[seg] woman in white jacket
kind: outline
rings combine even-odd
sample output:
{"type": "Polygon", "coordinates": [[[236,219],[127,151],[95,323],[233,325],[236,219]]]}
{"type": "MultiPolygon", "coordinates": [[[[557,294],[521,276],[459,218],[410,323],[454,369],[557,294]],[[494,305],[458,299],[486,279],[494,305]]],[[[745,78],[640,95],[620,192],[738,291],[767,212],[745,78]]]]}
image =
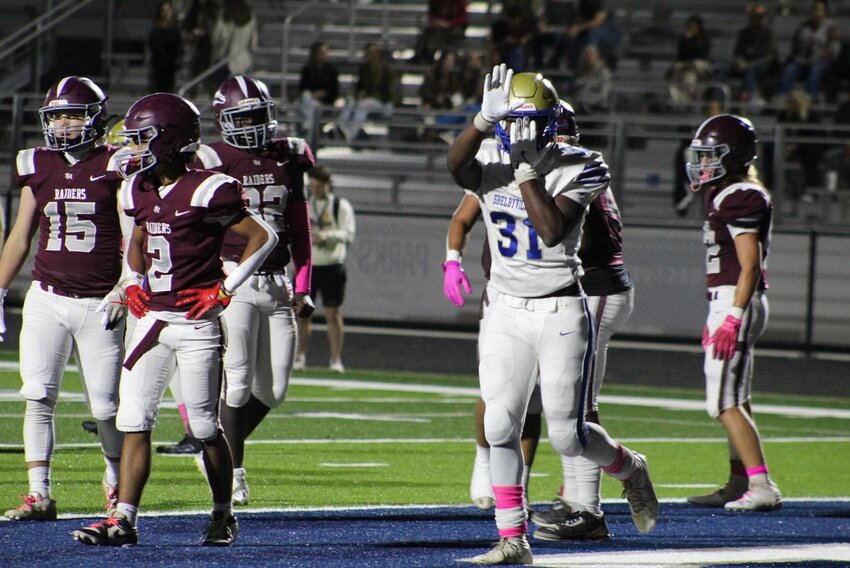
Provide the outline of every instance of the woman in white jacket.
{"type": "Polygon", "coordinates": [[[215,23],[211,36],[214,64],[227,57],[227,64],[218,69],[213,75],[215,82],[219,83],[234,75],[247,74],[253,69],[253,53],[257,50],[258,40],[258,26],[256,17],[250,7],[245,0],[225,0],[221,11],[215,23]]]}

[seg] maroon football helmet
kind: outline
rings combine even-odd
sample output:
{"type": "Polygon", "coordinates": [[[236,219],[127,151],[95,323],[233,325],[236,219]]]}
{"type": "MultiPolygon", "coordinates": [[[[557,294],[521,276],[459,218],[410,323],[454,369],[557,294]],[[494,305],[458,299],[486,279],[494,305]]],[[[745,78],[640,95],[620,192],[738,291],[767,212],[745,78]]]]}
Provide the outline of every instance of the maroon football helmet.
{"type": "Polygon", "coordinates": [[[213,106],[216,119],[224,141],[231,146],[241,149],[263,149],[276,134],[278,124],[275,117],[275,105],[265,84],[261,81],[247,76],[238,75],[225,80],[214,95],[213,106]]]}
{"type": "Polygon", "coordinates": [[[200,113],[193,103],[182,97],[168,93],[156,93],[139,98],[128,110],[124,120],[124,129],[119,133],[130,141],[128,147],[118,152],[118,168],[121,175],[126,178],[137,173],[149,170],[158,164],[187,163],[193,159],[200,142],[200,113]]]}
{"type": "Polygon", "coordinates": [[[556,138],[558,142],[564,142],[573,145],[577,143],[579,139],[575,112],[572,106],[564,100],[560,99],[561,112],[557,119],[556,134],[556,138]]]}
{"type": "Polygon", "coordinates": [[[60,80],[47,91],[43,106],[38,110],[47,147],[51,150],[65,151],[93,144],[104,135],[107,118],[107,95],[92,81],[86,77],[68,76],[60,80]],[[76,128],[54,125],[56,119],[62,115],[82,116],[84,122],[81,128],[79,137],[68,136],[76,133],[76,128]]]}
{"type": "Polygon", "coordinates": [[[757,158],[757,139],[754,127],[748,119],[730,114],[720,114],[707,119],[698,129],[686,153],[686,168],[692,191],[699,191],[703,185],[720,179],[728,175],[745,174],[750,166],[757,158]]]}

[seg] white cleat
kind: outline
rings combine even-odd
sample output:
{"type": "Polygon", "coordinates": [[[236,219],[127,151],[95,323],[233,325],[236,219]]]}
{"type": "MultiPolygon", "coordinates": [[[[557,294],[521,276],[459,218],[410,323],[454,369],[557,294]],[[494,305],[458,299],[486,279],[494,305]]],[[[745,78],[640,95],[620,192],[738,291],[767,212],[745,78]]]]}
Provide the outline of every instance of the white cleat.
{"type": "Polygon", "coordinates": [[[633,451],[629,450],[632,454],[635,465],[634,473],[627,479],[623,480],[624,488],[623,496],[627,499],[634,524],[640,533],[647,534],[654,530],[659,514],[659,504],[651,481],[645,456],[633,451]]]}
{"type": "Polygon", "coordinates": [[[533,563],[533,556],[529,544],[525,535],[520,536],[501,538],[499,542],[491,551],[474,557],[466,561],[473,564],[484,565],[520,565],[533,563]]]}
{"type": "Polygon", "coordinates": [[[245,468],[234,468],[232,496],[232,503],[236,506],[243,506],[248,504],[249,496],[249,489],[245,479],[245,468]]]}
{"type": "Polygon", "coordinates": [[[345,369],[342,363],[339,359],[329,361],[329,370],[339,373],[344,373],[345,369]]]}
{"type": "Polygon", "coordinates": [[[473,503],[477,508],[484,510],[492,509],[495,505],[495,496],[490,477],[489,462],[475,459],[470,484],[470,496],[473,503]]]}
{"type": "Polygon", "coordinates": [[[296,355],[293,362],[293,370],[297,371],[301,371],[305,369],[306,365],[306,359],[305,355],[301,354],[302,355],[296,355]]]}
{"type": "Polygon", "coordinates": [[[726,511],[744,512],[759,511],[764,512],[777,510],[783,506],[782,498],[777,486],[773,482],[769,482],[767,486],[756,486],[746,492],[739,499],[726,503],[724,507],[726,511]]]}

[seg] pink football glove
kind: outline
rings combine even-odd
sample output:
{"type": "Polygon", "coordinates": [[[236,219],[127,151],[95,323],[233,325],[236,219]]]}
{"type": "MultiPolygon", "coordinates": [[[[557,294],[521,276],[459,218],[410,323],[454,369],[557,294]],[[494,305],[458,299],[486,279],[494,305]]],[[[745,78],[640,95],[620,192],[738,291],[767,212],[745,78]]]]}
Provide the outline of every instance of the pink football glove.
{"type": "Polygon", "coordinates": [[[150,300],[150,295],[138,285],[134,284],[127,287],[125,290],[127,306],[134,317],[141,318],[148,314],[149,308],[146,302],[150,300]]]}
{"type": "Polygon", "coordinates": [[[466,275],[458,261],[448,261],[443,264],[444,273],[444,293],[445,297],[458,307],[465,306],[465,301],[461,288],[462,287],[466,294],[472,294],[472,288],[466,275]]]}
{"type": "Polygon", "coordinates": [[[232,296],[224,290],[222,282],[220,281],[213,286],[208,288],[194,288],[181,290],[176,293],[182,298],[176,302],[176,306],[183,306],[192,305],[187,313],[186,318],[192,320],[200,319],[205,313],[217,306],[228,307],[232,296]]]}
{"type": "Polygon", "coordinates": [[[713,353],[713,358],[719,360],[729,360],[733,358],[736,350],[738,335],[741,326],[742,320],[732,315],[728,315],[723,323],[714,333],[711,338],[711,342],[714,346],[713,353]]]}

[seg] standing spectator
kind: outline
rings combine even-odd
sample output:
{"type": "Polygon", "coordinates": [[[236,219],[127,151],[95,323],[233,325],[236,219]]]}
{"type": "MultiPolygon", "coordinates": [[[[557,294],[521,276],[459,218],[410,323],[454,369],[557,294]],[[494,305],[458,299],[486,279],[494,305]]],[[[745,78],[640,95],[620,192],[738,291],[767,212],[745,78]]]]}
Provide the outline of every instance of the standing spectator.
{"type": "Polygon", "coordinates": [[[428,0],[427,23],[417,42],[415,60],[421,63],[430,64],[433,60],[435,52],[447,49],[461,49],[468,20],[467,7],[467,0],[428,0]]]}
{"type": "Polygon", "coordinates": [[[73,350],[78,364],[90,412],[95,419],[106,466],[103,481],[108,511],[115,507],[123,436],[116,428],[115,418],[118,404],[118,380],[123,352],[122,292],[119,280],[121,273],[121,232],[117,196],[120,180],[115,161],[116,148],[99,144],[108,123],[107,95],[87,77],[65,77],[51,87],[39,112],[46,148],[21,149],[16,158],[16,180],[21,189],[17,217],[0,256],[0,342],[6,333],[2,303],[12,282],[27,259],[35,232],[40,233],[32,274],[33,280],[24,302],[19,350],[22,385],[20,392],[26,404],[23,420],[24,456],[27,467],[29,486],[21,505],[4,513],[7,520],[56,520],[57,512],[51,489],[56,407],[65,367],[73,350]]]}
{"type": "Polygon", "coordinates": [[[195,105],[176,95],[157,93],[138,99],[126,113],[124,134],[130,139],[129,151],[120,155],[119,171],[126,179],[120,190],[120,204],[136,223],[128,247],[128,262],[133,273],[125,285],[129,308],[138,320],[127,342],[128,355],[123,365],[117,423],[125,434],[121,464],[121,483],[115,512],[108,518],[72,532],[73,539],[87,545],[122,546],[138,543],[136,521],[143,491],[151,472],[151,437],[163,393],[174,369],[179,370],[191,431],[203,444],[203,459],[214,506],[201,544],[208,546],[229,546],[235,541],[239,528],[231,504],[233,473],[230,447],[219,426],[218,412],[222,383],[222,338],[219,316],[241,284],[255,272],[278,242],[277,236],[267,224],[247,211],[241,184],[233,178],[219,173],[186,168],[195,156],[200,137],[200,115],[195,105]],[[220,256],[225,234],[230,230],[247,241],[238,265],[224,278],[220,256]]]}
{"type": "Polygon", "coordinates": [[[775,36],[772,28],[768,26],[765,19],[766,9],[763,3],[752,3],[747,6],[746,12],[748,19],[748,24],[738,32],[734,46],[731,72],[733,76],[743,77],[743,82],[739,100],[746,102],[752,99],[756,101],[762,101],[769,98],[772,90],[769,85],[776,69],[778,57],[775,36]]]}
{"type": "Polygon", "coordinates": [[[693,15],[687,19],[684,32],[679,38],[676,58],[667,73],[667,78],[670,84],[669,89],[671,97],[674,102],[690,102],[696,100],[700,90],[700,84],[710,80],[713,74],[713,65],[710,59],[711,40],[705,29],[701,16],[693,15]]]}
{"type": "Polygon", "coordinates": [[[215,84],[220,84],[229,76],[249,73],[253,66],[253,55],[258,45],[258,23],[252,10],[245,0],[224,0],[224,4],[215,23],[211,37],[213,52],[213,63],[219,62],[226,58],[228,62],[214,73],[212,78],[215,84]]]}
{"type": "MultiPolygon", "coordinates": [[[[275,104],[264,83],[250,77],[238,75],[226,80],[218,89],[212,106],[223,140],[199,148],[199,168],[217,171],[244,181],[243,187],[251,213],[265,221],[278,234],[278,244],[248,281],[240,287],[222,316],[228,333],[227,349],[224,354],[224,370],[227,381],[221,409],[221,422],[233,455],[233,504],[248,504],[249,490],[243,465],[245,441],[271,410],[280,406],[286,396],[297,342],[295,317],[308,315],[314,309],[310,298],[311,248],[308,206],[304,192],[304,172],[312,167],[314,162],[312,151],[304,140],[297,138],[276,138],[275,104]],[[294,269],[292,277],[285,270],[291,258],[294,269]]],[[[234,270],[246,244],[243,238],[230,232],[225,235],[222,257],[226,273],[234,270]]]]}
{"type": "Polygon", "coordinates": [[[489,306],[479,338],[479,368],[481,395],[486,405],[484,421],[486,437],[490,447],[490,469],[496,505],[495,519],[500,541],[493,549],[470,560],[477,564],[532,564],[533,556],[527,540],[527,518],[522,481],[523,458],[520,446],[521,426],[538,370],[543,408],[548,420],[550,441],[557,452],[568,457],[583,455],[623,483],[635,526],[644,534],[653,530],[658,517],[658,504],[644,457],[614,442],[602,427],[584,420],[583,389],[588,377],[593,326],[588,318],[586,300],[578,280],[580,261],[577,255],[582,223],[588,205],[608,187],[607,169],[598,152],[553,145],[561,102],[550,82],[537,73],[514,74],[503,64],[485,78],[481,111],[451,145],[446,161],[457,185],[475,192],[480,202],[488,236],[492,264],[487,292],[489,306]],[[510,157],[508,163],[483,163],[475,157],[483,140],[494,128],[510,157]],[[510,135],[501,125],[510,123],[510,135]]]}
{"type": "Polygon", "coordinates": [[[556,48],[556,53],[566,52],[569,69],[576,69],[581,54],[585,46],[591,44],[597,47],[610,68],[615,68],[618,57],[618,49],[622,39],[622,34],[616,25],[614,15],[610,10],[606,9],[604,0],[579,0],[576,11],[577,17],[568,27],[560,43],[556,48]]]}
{"type": "Polygon", "coordinates": [[[338,70],[329,60],[329,46],[323,41],[316,41],[311,45],[308,60],[302,68],[300,73],[299,86],[301,101],[302,114],[305,120],[312,118],[314,109],[320,105],[333,106],[339,94],[338,70]]]}
{"type": "MultiPolygon", "coordinates": [[[[214,0],[193,0],[183,21],[183,28],[191,49],[190,70],[192,78],[197,77],[211,65],[212,45],[210,37],[217,15],[217,7],[214,0]]],[[[214,87],[210,87],[210,80],[204,80],[203,84],[207,93],[211,92],[214,87]]],[[[194,94],[194,88],[191,93],[194,94]]]]}
{"type": "Polygon", "coordinates": [[[344,134],[349,141],[357,139],[365,122],[372,112],[377,112],[387,118],[391,116],[399,95],[399,87],[398,78],[392,69],[388,57],[378,43],[368,43],[364,49],[363,60],[358,69],[358,78],[355,96],[348,102],[339,119],[339,125],[344,134]]]}
{"type": "Polygon", "coordinates": [[[607,111],[610,104],[610,91],[612,83],[611,71],[605,62],[596,46],[591,44],[585,47],[580,60],[575,82],[578,88],[576,95],[577,106],[580,112],[587,114],[607,111]]]}
{"type": "Polygon", "coordinates": [[[182,58],[182,41],[181,32],[177,25],[174,7],[170,0],[163,0],[157,3],[154,24],[148,38],[148,48],[150,55],[149,87],[152,92],[173,92],[175,85],[175,76],[182,58]]]}
{"type": "Polygon", "coordinates": [[[491,27],[491,45],[492,49],[491,62],[495,64],[504,63],[520,72],[526,68],[533,49],[532,41],[538,31],[535,16],[528,3],[514,2],[509,4],[505,3],[502,13],[493,23],[491,27]]]}
{"type": "Polygon", "coordinates": [[[842,49],[838,33],[838,29],[832,20],[827,19],[827,6],[824,0],[814,0],[811,5],[810,18],[802,23],[796,30],[794,34],[790,53],[782,72],[780,82],[780,92],[784,97],[790,94],[799,78],[805,77],[805,87],[812,101],[818,96],[823,82],[831,72],[833,64],[842,49]]]}
{"type": "Polygon", "coordinates": [[[749,168],[757,158],[756,133],[749,120],[725,113],[704,121],[693,136],[686,168],[694,191],[703,191],[705,221],[703,239],[707,249],[706,264],[709,310],[702,341],[705,352],[706,408],[710,417],[718,419],[727,432],[730,469],[728,481],[721,489],[706,495],[689,497],[688,502],[695,505],[724,508],[730,511],[772,511],[782,506],[782,499],[777,486],[771,481],[750,405],[755,343],[766,327],[768,314],[766,269],[772,226],[773,207],[769,192],[749,168]]]}
{"type": "MultiPolygon", "coordinates": [[[[334,194],[331,173],[327,166],[319,165],[308,172],[310,180],[310,221],[312,229],[313,290],[316,297],[321,296],[327,327],[327,333],[330,352],[329,369],[341,373],[345,372],[341,357],[344,339],[344,324],[341,310],[344,300],[345,287],[347,279],[345,265],[348,249],[354,239],[356,227],[353,209],[349,201],[334,194]]],[[[310,340],[310,316],[298,318],[300,341],[294,369],[304,369],[310,340]]]]}

